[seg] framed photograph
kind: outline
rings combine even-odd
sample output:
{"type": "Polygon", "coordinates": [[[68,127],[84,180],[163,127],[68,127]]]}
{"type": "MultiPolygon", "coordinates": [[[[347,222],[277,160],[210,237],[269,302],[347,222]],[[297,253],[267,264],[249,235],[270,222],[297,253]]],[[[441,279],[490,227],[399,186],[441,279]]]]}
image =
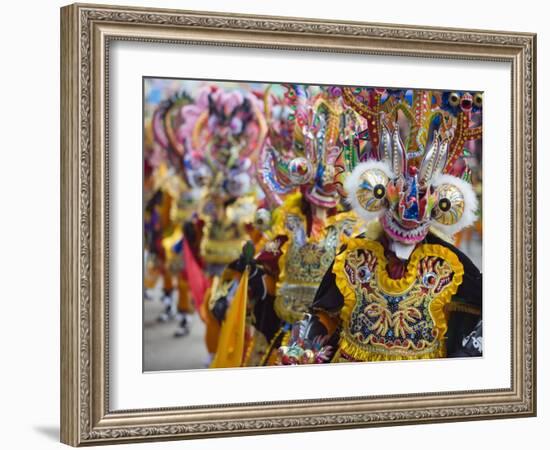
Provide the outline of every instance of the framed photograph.
{"type": "Polygon", "coordinates": [[[530,416],[536,415],[535,288],[536,284],[535,137],[536,38],[535,34],[259,16],[74,4],[61,9],[61,327],[61,441],[74,446],[130,442],[530,416]]]}

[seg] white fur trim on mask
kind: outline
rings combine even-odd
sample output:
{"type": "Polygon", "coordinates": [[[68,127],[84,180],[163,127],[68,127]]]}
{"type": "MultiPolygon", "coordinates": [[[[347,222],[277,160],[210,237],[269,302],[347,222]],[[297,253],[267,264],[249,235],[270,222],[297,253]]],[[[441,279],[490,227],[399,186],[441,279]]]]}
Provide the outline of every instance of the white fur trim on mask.
{"type": "Polygon", "coordinates": [[[386,208],[382,208],[380,211],[374,212],[366,210],[359,202],[356,194],[360,187],[360,182],[361,176],[365,171],[376,169],[380,170],[386,174],[390,180],[394,178],[394,175],[389,167],[388,163],[375,160],[368,160],[359,164],[358,164],[345,180],[344,187],[347,194],[347,202],[354,210],[358,216],[367,222],[380,217],[385,212],[386,208]]]}
{"type": "Polygon", "coordinates": [[[477,219],[478,202],[477,197],[470,183],[449,174],[440,174],[431,181],[434,188],[444,184],[450,184],[459,188],[464,197],[464,211],[460,219],[457,223],[450,225],[445,225],[434,220],[432,222],[431,226],[450,236],[454,235],[461,230],[474,224],[477,219]]]}

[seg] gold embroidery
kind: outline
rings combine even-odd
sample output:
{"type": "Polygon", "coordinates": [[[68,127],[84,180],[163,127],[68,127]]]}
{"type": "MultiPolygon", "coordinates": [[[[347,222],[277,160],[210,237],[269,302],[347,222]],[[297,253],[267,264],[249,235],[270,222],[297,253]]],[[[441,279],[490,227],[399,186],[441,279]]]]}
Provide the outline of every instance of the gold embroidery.
{"type": "Polygon", "coordinates": [[[306,219],[300,208],[301,195],[292,198],[282,206],[278,214],[273,231],[288,238],[286,242],[281,246],[281,256],[278,262],[280,270],[274,307],[275,311],[280,318],[289,323],[293,323],[301,319],[309,309],[319,285],[333,261],[339,247],[346,237],[356,232],[356,221],[354,213],[344,213],[335,215],[328,218],[322,233],[308,236],[306,230],[306,219]]]}
{"type": "Polygon", "coordinates": [[[463,268],[456,255],[444,246],[424,244],[419,246],[412,254],[404,277],[394,281],[386,272],[386,261],[382,245],[378,242],[355,238],[350,240],[346,251],[336,257],[333,271],[336,276],[336,283],[344,298],[344,306],[340,314],[343,324],[340,345],[334,360],[339,361],[360,360],[364,361],[398,359],[435,358],[445,356],[444,338],[447,331],[445,308],[462,282],[463,268]]]}
{"type": "Polygon", "coordinates": [[[227,264],[239,258],[244,244],[250,238],[246,229],[247,224],[252,223],[255,210],[255,198],[252,194],[240,198],[230,205],[226,207],[217,204],[214,198],[205,196],[202,200],[200,217],[205,221],[204,236],[200,245],[200,252],[202,257],[207,263],[214,264],[227,264]]]}
{"type": "Polygon", "coordinates": [[[473,315],[481,316],[481,309],[473,305],[466,304],[466,303],[453,302],[446,306],[448,307],[444,310],[448,313],[453,312],[461,312],[473,315]]]}

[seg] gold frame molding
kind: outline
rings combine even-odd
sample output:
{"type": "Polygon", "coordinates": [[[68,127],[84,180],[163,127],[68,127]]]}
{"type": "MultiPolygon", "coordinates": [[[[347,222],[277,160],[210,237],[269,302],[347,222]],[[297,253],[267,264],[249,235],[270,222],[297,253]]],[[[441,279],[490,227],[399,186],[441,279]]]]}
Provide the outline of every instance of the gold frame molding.
{"type": "Polygon", "coordinates": [[[138,441],[321,430],[343,428],[531,416],[536,415],[536,290],[536,209],[535,134],[536,34],[439,28],[235,14],[75,4],[61,8],[61,441],[74,446],[138,441]],[[512,328],[511,385],[509,389],[293,401],[149,410],[113,411],[109,408],[108,373],[108,188],[108,72],[109,44],[114,40],[125,40],[335,52],[510,62],[512,73],[512,269],[512,328]]]}

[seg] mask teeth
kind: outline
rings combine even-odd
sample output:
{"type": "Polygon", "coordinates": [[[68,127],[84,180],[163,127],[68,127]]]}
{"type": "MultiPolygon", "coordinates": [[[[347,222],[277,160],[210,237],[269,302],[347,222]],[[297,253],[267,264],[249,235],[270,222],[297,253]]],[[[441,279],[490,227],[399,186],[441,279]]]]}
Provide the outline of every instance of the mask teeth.
{"type": "Polygon", "coordinates": [[[410,230],[406,230],[401,227],[394,219],[391,214],[392,213],[387,213],[384,221],[386,226],[388,227],[391,233],[404,240],[417,241],[424,238],[428,225],[428,223],[421,224],[417,228],[410,230]]]}

